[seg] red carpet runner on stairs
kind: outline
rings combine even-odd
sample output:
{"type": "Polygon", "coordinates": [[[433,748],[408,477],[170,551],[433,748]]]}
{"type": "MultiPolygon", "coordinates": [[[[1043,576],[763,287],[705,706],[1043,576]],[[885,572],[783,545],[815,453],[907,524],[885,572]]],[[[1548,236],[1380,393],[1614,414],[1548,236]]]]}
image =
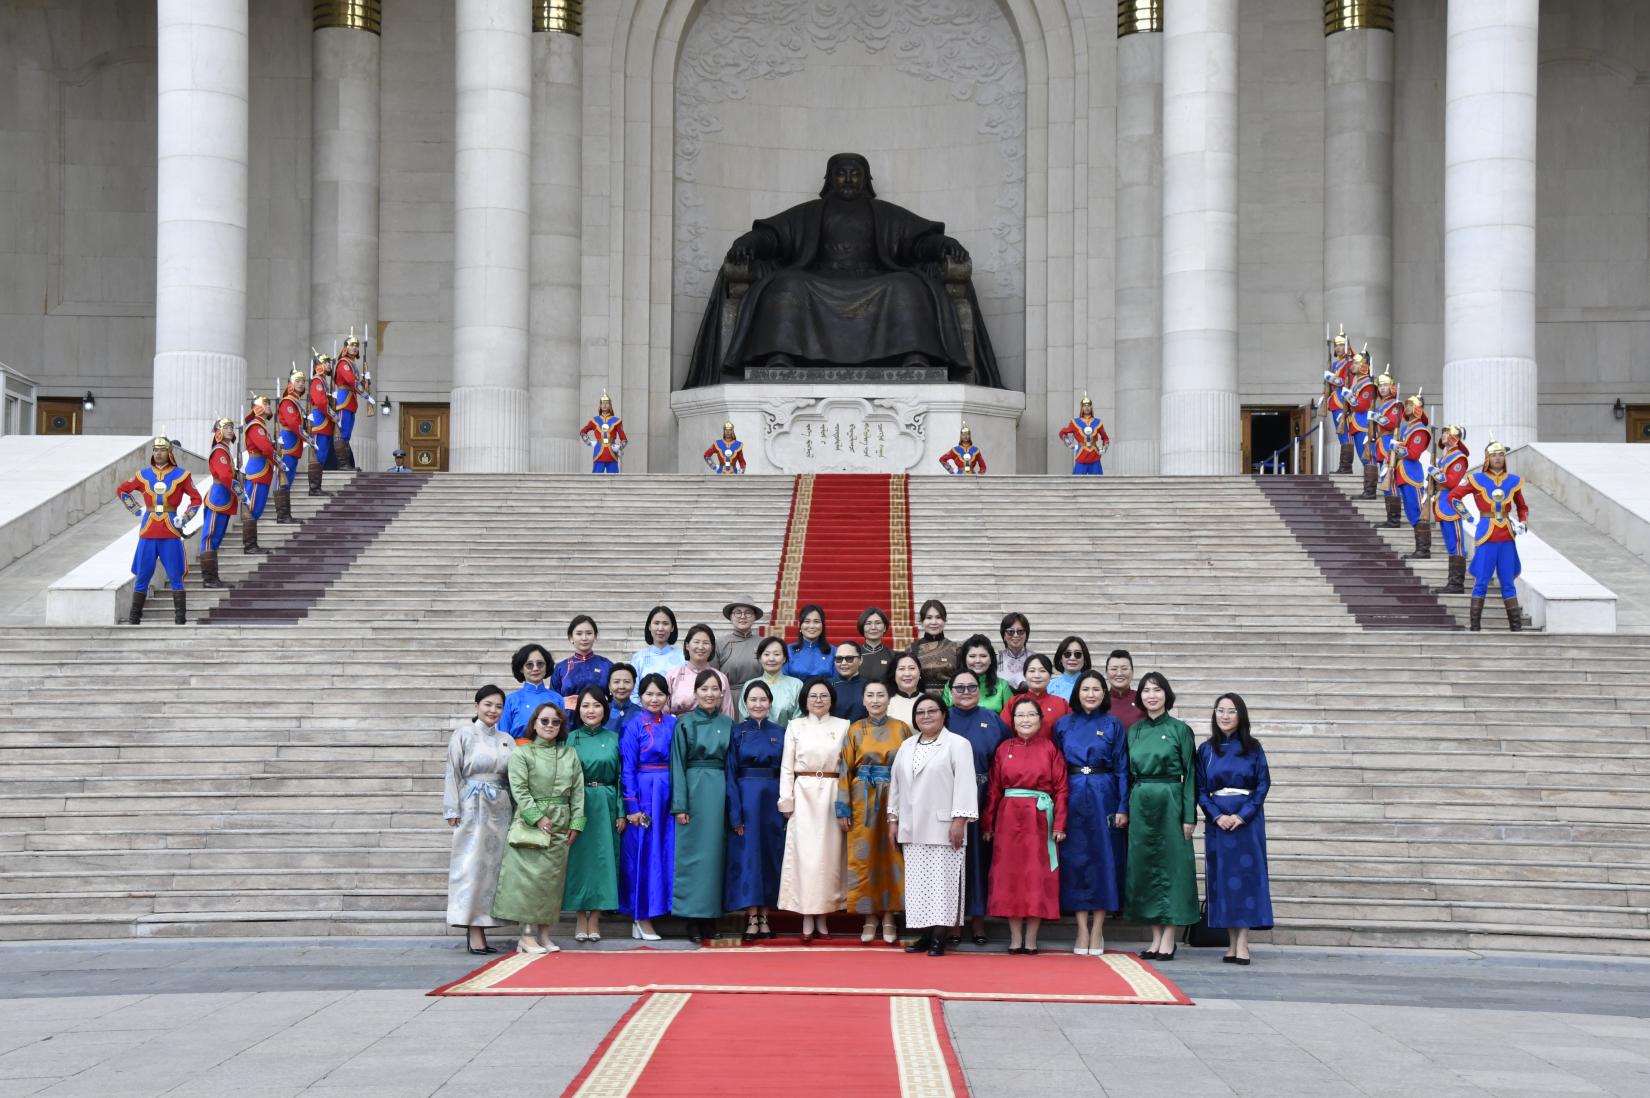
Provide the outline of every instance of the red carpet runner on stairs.
{"type": "Polygon", "coordinates": [[[853,637],[858,616],[866,607],[879,606],[890,614],[889,648],[902,648],[914,641],[907,476],[879,474],[800,474],[795,480],[791,510],[775,593],[770,632],[793,641],[798,607],[813,603],[824,608],[830,639],[853,637]]]}

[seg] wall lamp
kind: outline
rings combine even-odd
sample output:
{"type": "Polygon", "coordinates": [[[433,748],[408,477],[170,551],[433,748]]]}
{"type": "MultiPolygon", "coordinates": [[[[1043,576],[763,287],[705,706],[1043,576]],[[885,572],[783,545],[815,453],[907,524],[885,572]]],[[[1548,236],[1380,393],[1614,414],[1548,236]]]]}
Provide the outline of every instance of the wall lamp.
{"type": "Polygon", "coordinates": [[[87,391],[83,399],[82,405],[85,412],[91,412],[95,410],[96,404],[94,395],[91,391],[87,391]]]}
{"type": "Polygon", "coordinates": [[[1622,400],[1618,397],[1615,401],[1612,407],[1614,418],[1622,421],[1625,417],[1626,409],[1622,400]]]}

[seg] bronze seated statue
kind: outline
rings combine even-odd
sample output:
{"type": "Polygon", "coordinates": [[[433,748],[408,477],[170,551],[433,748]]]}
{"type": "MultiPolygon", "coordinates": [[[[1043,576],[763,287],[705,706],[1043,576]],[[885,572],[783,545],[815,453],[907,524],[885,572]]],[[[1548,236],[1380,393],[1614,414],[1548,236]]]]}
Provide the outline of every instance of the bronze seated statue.
{"type": "Polygon", "coordinates": [[[971,282],[972,267],[968,252],[937,223],[876,197],[867,160],[856,153],[832,156],[820,197],[758,221],[731,246],[714,287],[694,348],[687,387],[710,385],[758,368],[828,369],[846,367],[880,367],[940,373],[948,380],[1003,387],[971,282]]]}

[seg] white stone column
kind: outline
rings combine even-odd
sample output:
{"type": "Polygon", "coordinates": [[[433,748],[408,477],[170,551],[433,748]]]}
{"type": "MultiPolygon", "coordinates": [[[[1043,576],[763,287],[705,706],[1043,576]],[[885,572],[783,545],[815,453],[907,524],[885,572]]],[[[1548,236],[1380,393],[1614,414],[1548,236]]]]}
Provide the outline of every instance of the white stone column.
{"type": "Polygon", "coordinates": [[[218,416],[236,416],[246,393],[249,88],[248,0],[157,0],[157,266],[153,425],[200,454],[209,450],[212,423],[218,416]]]}
{"type": "Polygon", "coordinates": [[[1163,118],[1162,107],[1163,77],[1162,0],[1119,0],[1116,82],[1116,202],[1117,250],[1115,287],[1116,343],[1116,407],[1108,418],[1113,441],[1104,463],[1109,474],[1156,475],[1159,470],[1160,378],[1162,366],[1161,327],[1163,118]]]}
{"type": "MultiPolygon", "coordinates": [[[[377,385],[385,381],[376,371],[379,265],[380,0],[316,0],[312,48],[312,247],[310,337],[312,347],[336,355],[351,327],[364,342],[366,363],[377,385]]],[[[379,417],[369,417],[364,399],[355,421],[351,444],[358,468],[371,471],[389,464],[378,448],[379,417]]],[[[392,442],[398,433],[392,423],[384,433],[392,442]]]]}
{"type": "Polygon", "coordinates": [[[1168,475],[1234,474],[1241,464],[1241,430],[1237,389],[1237,122],[1238,0],[1170,0],[1163,15],[1163,206],[1162,373],[1160,471],[1168,475]]]}
{"type": "Polygon", "coordinates": [[[1538,402],[1535,333],[1538,0],[1449,0],[1446,49],[1445,144],[1445,361],[1444,386],[1445,420],[1465,425],[1473,453],[1481,453],[1491,434],[1511,448],[1536,440],[1538,402]]]}
{"type": "MultiPolygon", "coordinates": [[[[1370,361],[1382,365],[1392,361],[1393,316],[1394,51],[1393,4],[1388,0],[1340,0],[1325,9],[1326,52],[1324,254],[1324,317],[1332,327],[1343,325],[1355,348],[1368,344],[1370,361]]],[[[1394,363],[1399,375],[1418,373],[1412,364],[1394,363]]]]}
{"type": "Polygon", "coordinates": [[[531,64],[531,9],[526,0],[456,0],[456,80],[453,359],[450,466],[454,472],[519,472],[528,469],[528,335],[531,64]]]}
{"type": "Polygon", "coordinates": [[[580,407],[582,236],[582,20],[579,6],[566,0],[534,0],[531,210],[531,261],[528,364],[530,403],[530,469],[561,472],[586,468],[587,453],[577,439],[580,407]]]}

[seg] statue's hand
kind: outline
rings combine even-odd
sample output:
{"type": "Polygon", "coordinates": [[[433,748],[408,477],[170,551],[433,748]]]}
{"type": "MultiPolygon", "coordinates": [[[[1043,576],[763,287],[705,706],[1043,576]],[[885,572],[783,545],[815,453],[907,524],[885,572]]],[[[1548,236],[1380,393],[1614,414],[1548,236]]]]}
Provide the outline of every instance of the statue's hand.
{"type": "Polygon", "coordinates": [[[965,263],[970,262],[971,258],[967,250],[958,242],[948,238],[941,246],[941,258],[948,261],[959,263],[965,263]]]}
{"type": "Polygon", "coordinates": [[[747,266],[767,252],[768,241],[763,233],[752,231],[744,234],[735,240],[727,253],[726,260],[730,264],[747,266]]]}

